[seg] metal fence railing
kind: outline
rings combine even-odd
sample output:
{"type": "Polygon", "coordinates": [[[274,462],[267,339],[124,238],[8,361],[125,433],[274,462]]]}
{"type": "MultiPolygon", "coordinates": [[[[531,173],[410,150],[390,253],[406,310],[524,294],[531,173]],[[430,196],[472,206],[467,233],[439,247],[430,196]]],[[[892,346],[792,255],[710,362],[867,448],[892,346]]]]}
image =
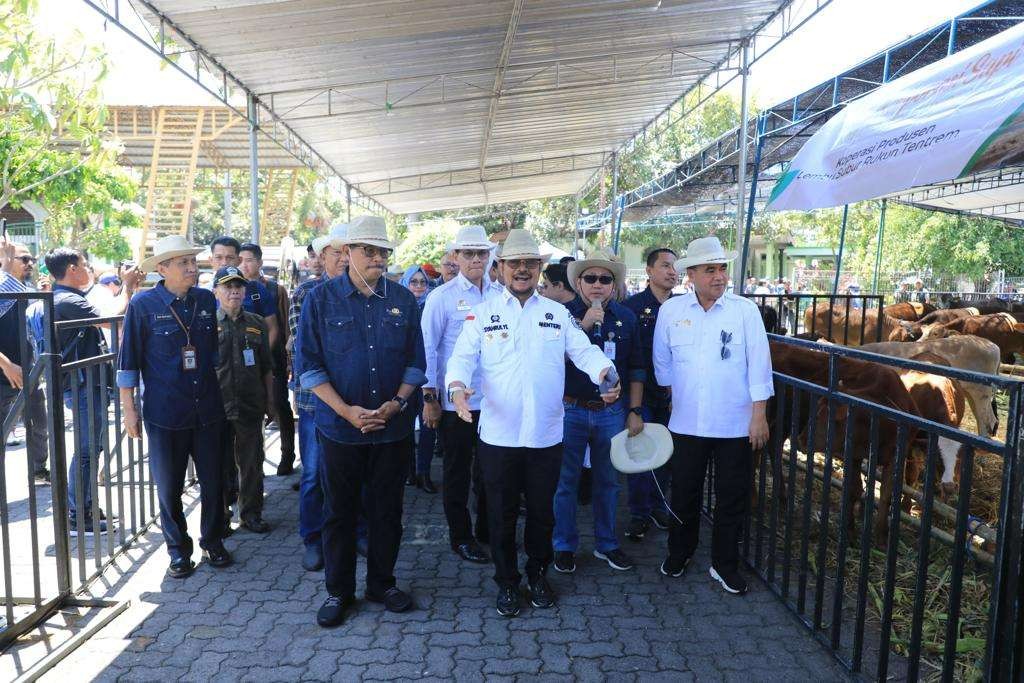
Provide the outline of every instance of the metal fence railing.
{"type": "Polygon", "coordinates": [[[25,384],[3,417],[0,469],[0,528],[4,599],[4,623],[0,629],[0,649],[5,648],[56,610],[97,577],[144,532],[157,516],[155,489],[147,471],[144,443],[128,438],[122,425],[119,393],[114,388],[114,369],[123,317],[54,322],[53,294],[47,293],[0,294],[0,301],[14,299],[18,321],[26,321],[29,311],[41,317],[42,343],[39,353],[25,323],[17,325],[25,384]],[[51,488],[35,488],[33,474],[33,455],[28,447],[24,458],[13,458],[5,443],[23,413],[27,399],[39,389],[46,401],[47,443],[51,488]],[[110,330],[111,348],[105,353],[64,363],[58,346],[61,333],[96,326],[110,330]],[[76,476],[83,468],[68,469],[75,456],[88,464],[88,477],[76,476]],[[77,502],[75,517],[69,516],[69,489],[77,502]]]}
{"type": "Polygon", "coordinates": [[[771,308],[779,324],[768,332],[793,335],[806,333],[819,335],[843,344],[859,344],[886,340],[883,335],[884,325],[881,314],[884,308],[884,297],[880,295],[861,294],[857,295],[801,294],[744,294],[746,298],[750,299],[764,309],[771,308]]]}
{"type": "MultiPolygon", "coordinates": [[[[1024,520],[1024,467],[1019,461],[1022,381],[771,335],[776,386],[770,444],[755,457],[754,499],[741,547],[746,562],[805,625],[849,670],[879,680],[1020,680],[1024,671],[1022,587],[1024,520]],[[901,400],[901,374],[914,371],[996,387],[1007,395],[1006,436],[1002,443],[934,420],[901,400]],[[983,520],[974,514],[982,495],[973,489],[976,458],[982,454],[995,459],[1001,470],[995,518],[983,520]],[[958,455],[959,489],[947,502],[940,481],[940,463],[948,462],[951,451],[958,455]],[[908,467],[920,477],[907,482],[908,467]]],[[[705,512],[712,510],[713,486],[709,484],[705,512]]]]}

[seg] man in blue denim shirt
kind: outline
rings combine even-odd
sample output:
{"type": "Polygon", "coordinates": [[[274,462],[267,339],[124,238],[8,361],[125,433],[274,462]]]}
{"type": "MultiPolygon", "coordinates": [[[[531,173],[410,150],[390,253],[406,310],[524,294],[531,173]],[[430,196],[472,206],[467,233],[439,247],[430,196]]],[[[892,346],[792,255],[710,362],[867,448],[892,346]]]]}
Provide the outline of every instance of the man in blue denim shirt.
{"type": "MultiPolygon", "coordinates": [[[[643,425],[642,418],[631,409],[627,416],[622,400],[608,405],[601,399],[599,389],[588,376],[567,362],[565,376],[563,457],[559,483],[554,498],[555,527],[553,535],[554,565],[557,571],[568,573],[575,571],[575,556],[579,543],[576,515],[580,476],[585,453],[589,446],[593,477],[593,508],[596,543],[593,554],[617,570],[633,569],[634,563],[620,548],[615,532],[615,518],[619,493],[618,474],[610,462],[610,440],[628,422],[631,433],[639,433],[643,425]]],[[[613,362],[622,381],[630,383],[629,405],[640,406],[645,375],[636,326],[636,318],[631,311],[612,299],[616,284],[623,281],[626,267],[612,256],[596,255],[584,260],[568,263],[568,281],[580,296],[566,306],[590,339],[613,362]]]]}
{"type": "Polygon", "coordinates": [[[127,309],[117,375],[124,412],[125,429],[130,438],[141,438],[140,420],[135,404],[134,389],[143,383],[143,419],[148,440],[151,473],[157,485],[162,529],[171,559],[168,576],[181,579],[193,572],[192,547],[181,502],[187,463],[191,455],[200,482],[201,512],[200,544],[204,558],[213,567],[227,566],[232,560],[223,545],[224,518],[222,473],[224,410],[216,372],[218,349],[215,300],[211,292],[196,287],[198,272],[195,255],[202,250],[192,247],[182,236],[172,235],[157,241],[153,256],[139,264],[142,271],[156,270],[164,279],[151,289],[135,296],[127,309]]]}
{"type": "Polygon", "coordinates": [[[316,394],[315,422],[321,445],[321,482],[324,494],[324,519],[322,533],[326,585],[329,596],[318,612],[317,621],[323,627],[338,626],[355,600],[356,526],[364,486],[370,489],[366,498],[369,527],[366,600],[383,603],[389,611],[404,612],[413,606],[411,597],[397,587],[393,572],[402,533],[402,507],[406,458],[412,448],[414,411],[405,409],[410,395],[427,380],[418,306],[410,291],[386,280],[384,274],[394,245],[388,240],[383,219],[363,215],[350,224],[347,238],[341,242],[350,259],[348,272],[313,289],[303,303],[296,346],[297,366],[302,387],[316,394]]]}

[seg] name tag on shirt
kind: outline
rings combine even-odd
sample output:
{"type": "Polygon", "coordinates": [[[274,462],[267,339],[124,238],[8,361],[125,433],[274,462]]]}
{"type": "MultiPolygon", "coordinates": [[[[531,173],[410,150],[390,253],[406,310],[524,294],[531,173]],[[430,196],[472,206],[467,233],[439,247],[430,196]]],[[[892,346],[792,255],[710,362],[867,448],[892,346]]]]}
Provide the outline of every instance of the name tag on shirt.
{"type": "Polygon", "coordinates": [[[616,355],[616,343],[610,340],[604,342],[604,353],[608,359],[614,360],[616,355]]]}
{"type": "Polygon", "coordinates": [[[471,306],[467,301],[463,300],[459,300],[457,304],[457,311],[467,311],[471,310],[471,306]]]}
{"type": "Polygon", "coordinates": [[[250,367],[256,364],[255,358],[255,354],[254,349],[250,348],[244,348],[243,351],[243,359],[245,366],[250,367]]]}

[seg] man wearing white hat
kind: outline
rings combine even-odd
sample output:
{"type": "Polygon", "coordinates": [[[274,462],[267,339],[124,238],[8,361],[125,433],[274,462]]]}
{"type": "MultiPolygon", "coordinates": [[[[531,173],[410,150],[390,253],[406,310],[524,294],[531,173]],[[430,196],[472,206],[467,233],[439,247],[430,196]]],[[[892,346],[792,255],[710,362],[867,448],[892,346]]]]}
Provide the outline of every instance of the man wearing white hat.
{"type": "Polygon", "coordinates": [[[472,307],[502,292],[502,285],[488,280],[485,271],[495,244],[489,241],[485,229],[477,224],[460,228],[452,248],[459,271],[458,275],[433,291],[427,299],[423,311],[422,328],[426,361],[427,384],[423,387],[423,421],[430,428],[439,428],[445,453],[443,476],[443,502],[449,530],[449,539],[452,549],[466,561],[486,564],[490,559],[477,541],[481,538],[488,540],[486,502],[480,475],[480,465],[476,457],[480,402],[480,373],[475,374],[470,385],[475,391],[469,402],[473,420],[467,423],[459,419],[446,393],[438,389],[444,387],[444,373],[458,337],[472,307]],[[469,493],[471,480],[476,494],[476,539],[468,507],[469,493]]]}
{"type": "Polygon", "coordinates": [[[684,573],[698,544],[702,490],[708,463],[714,464],[715,503],[710,574],[728,593],[744,594],[748,586],[738,570],[739,558],[738,545],[749,499],[752,467],[752,450],[762,447],[769,437],[765,405],[774,392],[770,353],[762,318],[754,302],[728,292],[728,265],[736,258],[736,251],[726,252],[716,237],[705,237],[690,242],[686,256],[676,261],[676,270],[688,274],[695,291],[666,301],[661,307],[656,323],[653,346],[653,361],[658,385],[671,388],[672,408],[669,426],[673,439],[671,507],[681,523],[670,526],[668,556],[660,568],[662,573],[676,578],[684,573]]]}
{"type": "Polygon", "coordinates": [[[410,290],[389,282],[384,275],[394,245],[388,238],[384,220],[374,216],[361,216],[350,223],[347,237],[340,242],[349,259],[348,271],[311,290],[303,303],[296,346],[296,367],[302,387],[316,394],[315,423],[321,446],[321,483],[324,495],[324,519],[322,533],[326,585],[329,595],[316,616],[322,627],[338,626],[354,602],[356,575],[356,528],[364,491],[369,530],[365,597],[393,612],[405,612],[413,607],[412,597],[397,587],[394,572],[402,531],[402,508],[407,457],[413,446],[414,411],[405,409],[414,391],[425,382],[425,366],[418,305],[410,290]]]}
{"type": "Polygon", "coordinates": [[[117,381],[124,410],[124,425],[129,438],[141,438],[141,424],[135,401],[135,388],[142,385],[142,415],[148,440],[150,470],[157,485],[162,529],[171,560],[167,575],[177,579],[193,573],[192,541],[188,534],[181,500],[187,463],[191,456],[200,484],[201,513],[200,542],[204,558],[214,567],[224,567],[232,562],[222,540],[224,525],[222,447],[225,413],[216,372],[218,345],[215,298],[211,292],[197,287],[196,254],[203,250],[192,246],[182,235],[170,235],[156,242],[153,255],[138,266],[144,273],[156,270],[163,279],[154,287],[133,297],[126,312],[118,363],[117,381]]]}
{"type": "Polygon", "coordinates": [[[348,258],[341,241],[347,236],[348,224],[340,223],[333,227],[328,235],[319,236],[313,240],[312,247],[316,257],[323,267],[322,276],[300,283],[292,293],[288,318],[290,351],[293,352],[293,369],[290,387],[294,393],[296,410],[298,415],[299,454],[302,468],[299,486],[299,532],[305,547],[301,565],[308,571],[320,571],[323,567],[323,555],[321,535],[323,520],[323,495],[319,476],[320,448],[316,433],[315,414],[316,400],[312,392],[302,388],[298,380],[299,375],[294,356],[294,349],[303,302],[309,292],[323,283],[342,274],[348,266],[348,258]]]}
{"type": "MultiPolygon", "coordinates": [[[[538,244],[526,230],[511,229],[498,260],[506,285],[500,293],[473,307],[467,316],[447,367],[446,377],[449,399],[461,419],[470,424],[474,419],[470,398],[476,393],[472,386],[478,370],[483,399],[480,404],[478,452],[486,491],[492,555],[498,587],[497,612],[511,618],[520,612],[519,586],[521,579],[516,552],[516,527],[521,495],[525,494],[527,514],[523,547],[528,557],[526,571],[533,607],[546,608],[554,606],[555,595],[545,576],[552,559],[553,499],[562,462],[563,405],[561,399],[566,355],[596,383],[604,382],[614,364],[592,345],[565,307],[537,294],[542,262],[538,244]]],[[[620,388],[617,382],[600,396],[606,403],[618,401],[620,388]]]]}

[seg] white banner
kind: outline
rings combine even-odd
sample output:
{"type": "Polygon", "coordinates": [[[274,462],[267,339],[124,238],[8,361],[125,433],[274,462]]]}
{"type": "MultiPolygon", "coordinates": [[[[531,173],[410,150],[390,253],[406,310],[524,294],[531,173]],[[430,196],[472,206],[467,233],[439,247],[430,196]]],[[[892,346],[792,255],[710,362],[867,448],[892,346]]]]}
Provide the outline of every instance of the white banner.
{"type": "Polygon", "coordinates": [[[774,187],[767,208],[771,210],[824,208],[874,198],[913,187],[949,180],[987,169],[1024,162],[1024,24],[1020,24],[976,45],[891,82],[845,107],[806,142],[774,187]]]}

